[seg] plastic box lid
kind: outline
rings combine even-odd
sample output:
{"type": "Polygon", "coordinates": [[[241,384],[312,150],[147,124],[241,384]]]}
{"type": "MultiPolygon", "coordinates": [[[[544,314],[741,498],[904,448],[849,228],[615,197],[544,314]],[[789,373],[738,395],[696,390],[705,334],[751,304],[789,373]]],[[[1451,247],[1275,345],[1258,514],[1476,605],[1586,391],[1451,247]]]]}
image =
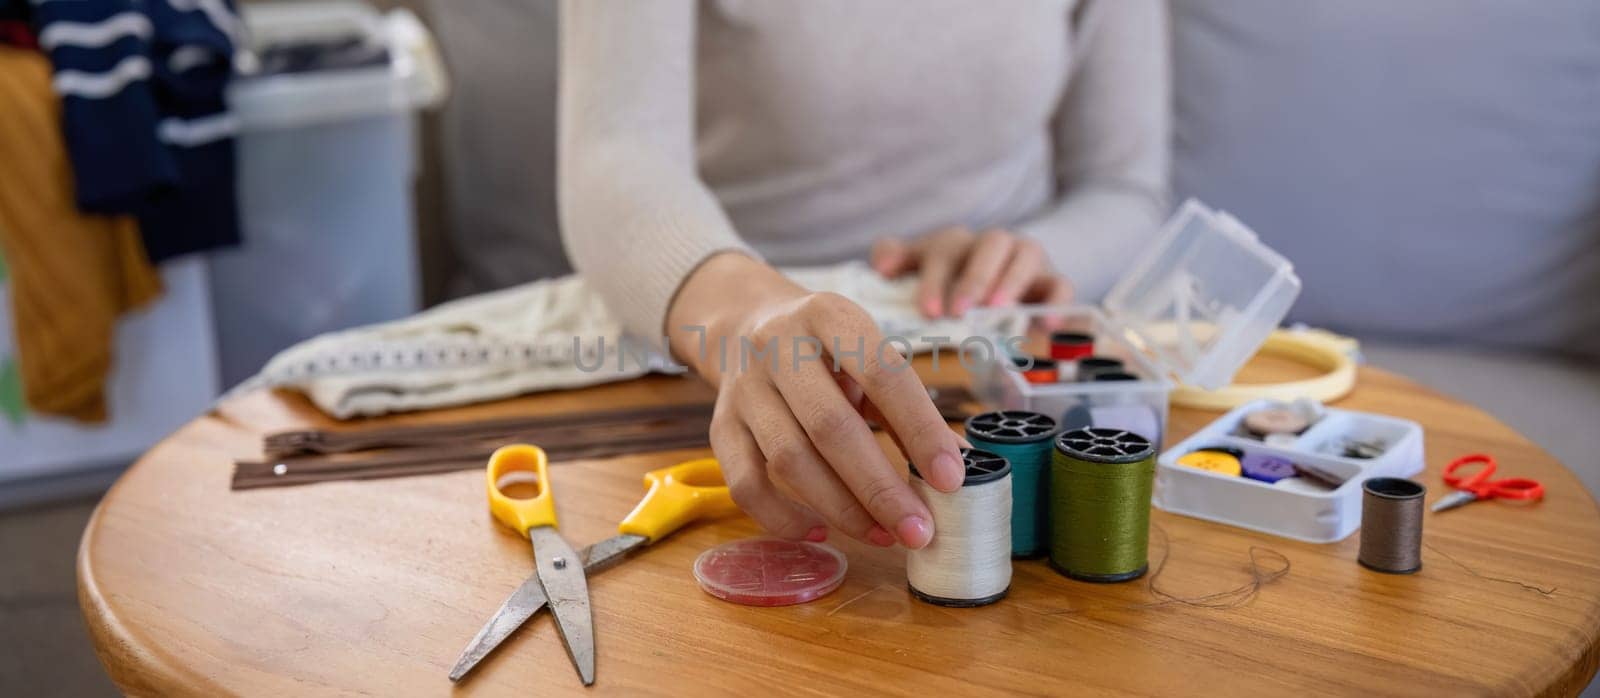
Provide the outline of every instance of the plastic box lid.
{"type": "Polygon", "coordinates": [[[448,93],[448,78],[432,36],[412,12],[399,8],[382,15],[366,4],[351,0],[313,0],[294,2],[244,4],[242,14],[248,37],[236,60],[237,77],[229,87],[228,99],[243,131],[304,127],[391,114],[402,114],[439,104],[448,93]],[[252,76],[253,50],[276,42],[314,40],[353,35],[387,46],[390,56],[389,65],[264,76],[252,76]]]}
{"type": "Polygon", "coordinates": [[[1137,257],[1127,273],[1110,290],[1103,303],[1106,313],[1128,332],[1127,340],[1183,383],[1212,390],[1226,386],[1284,318],[1301,291],[1301,283],[1289,261],[1259,241],[1254,232],[1232,216],[1190,199],[1167,221],[1151,250],[1137,257]]]}

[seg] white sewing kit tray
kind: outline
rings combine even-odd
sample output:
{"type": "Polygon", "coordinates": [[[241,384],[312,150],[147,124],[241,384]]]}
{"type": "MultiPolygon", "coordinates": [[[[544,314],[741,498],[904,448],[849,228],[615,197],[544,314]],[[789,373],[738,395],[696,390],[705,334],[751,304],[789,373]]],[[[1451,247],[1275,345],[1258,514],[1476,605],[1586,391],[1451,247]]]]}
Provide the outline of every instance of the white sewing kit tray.
{"type": "Polygon", "coordinates": [[[1363,480],[1374,477],[1409,477],[1421,471],[1424,465],[1423,430],[1417,423],[1391,416],[1329,408],[1290,444],[1270,445],[1244,433],[1240,426],[1247,413],[1274,404],[1271,400],[1259,400],[1234,409],[1159,456],[1153,504],[1163,510],[1308,542],[1329,543],[1344,539],[1360,526],[1363,480]],[[1275,456],[1347,479],[1336,488],[1323,488],[1300,476],[1270,484],[1250,478],[1218,473],[1178,464],[1178,459],[1191,452],[1221,448],[1275,456]],[[1351,443],[1382,444],[1382,452],[1371,458],[1349,457],[1344,449],[1351,443]]]}

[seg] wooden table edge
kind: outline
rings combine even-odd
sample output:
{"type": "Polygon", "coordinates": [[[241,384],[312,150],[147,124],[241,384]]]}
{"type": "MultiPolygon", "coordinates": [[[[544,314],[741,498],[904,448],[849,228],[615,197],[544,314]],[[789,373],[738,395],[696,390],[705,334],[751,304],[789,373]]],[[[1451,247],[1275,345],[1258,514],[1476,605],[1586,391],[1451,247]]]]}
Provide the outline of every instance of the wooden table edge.
{"type": "MultiPolygon", "coordinates": [[[[126,695],[171,695],[199,689],[207,695],[225,695],[229,693],[224,687],[189,669],[164,652],[160,644],[147,641],[120,620],[107,602],[96,580],[91,553],[95,533],[99,528],[105,503],[123,482],[120,476],[95,507],[81,537],[76,562],[79,607],[97,658],[115,685],[126,695]]],[[[200,420],[210,418],[208,414],[190,421],[152,447],[151,451],[200,420]]],[[[142,455],[128,470],[138,467],[147,457],[142,455]]]]}

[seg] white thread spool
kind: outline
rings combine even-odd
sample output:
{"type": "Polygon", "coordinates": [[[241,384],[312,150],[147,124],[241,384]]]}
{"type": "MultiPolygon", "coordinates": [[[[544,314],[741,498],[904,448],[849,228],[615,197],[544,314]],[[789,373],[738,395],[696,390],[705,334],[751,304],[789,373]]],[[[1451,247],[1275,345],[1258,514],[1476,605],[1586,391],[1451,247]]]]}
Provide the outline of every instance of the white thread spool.
{"type": "Polygon", "coordinates": [[[954,493],[941,492],[928,485],[912,467],[911,486],[928,506],[933,516],[934,536],[926,547],[908,552],[907,573],[910,590],[920,600],[941,606],[970,607],[991,604],[1003,598],[1009,589],[1011,577],[1011,529],[1012,481],[1010,464],[1000,456],[984,451],[964,449],[965,477],[963,486],[954,493]]]}

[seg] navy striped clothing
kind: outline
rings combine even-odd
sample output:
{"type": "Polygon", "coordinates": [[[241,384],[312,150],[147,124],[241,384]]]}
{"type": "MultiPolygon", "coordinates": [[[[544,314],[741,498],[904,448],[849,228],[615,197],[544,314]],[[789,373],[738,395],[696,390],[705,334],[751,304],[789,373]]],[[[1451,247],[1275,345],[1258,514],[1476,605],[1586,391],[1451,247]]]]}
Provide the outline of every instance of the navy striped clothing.
{"type": "Polygon", "coordinates": [[[230,0],[33,0],[34,23],[39,43],[54,64],[54,87],[63,100],[65,138],[74,169],[77,204],[87,212],[135,214],[151,261],[239,242],[232,139],[237,125],[223,100],[240,23],[230,0]]]}

